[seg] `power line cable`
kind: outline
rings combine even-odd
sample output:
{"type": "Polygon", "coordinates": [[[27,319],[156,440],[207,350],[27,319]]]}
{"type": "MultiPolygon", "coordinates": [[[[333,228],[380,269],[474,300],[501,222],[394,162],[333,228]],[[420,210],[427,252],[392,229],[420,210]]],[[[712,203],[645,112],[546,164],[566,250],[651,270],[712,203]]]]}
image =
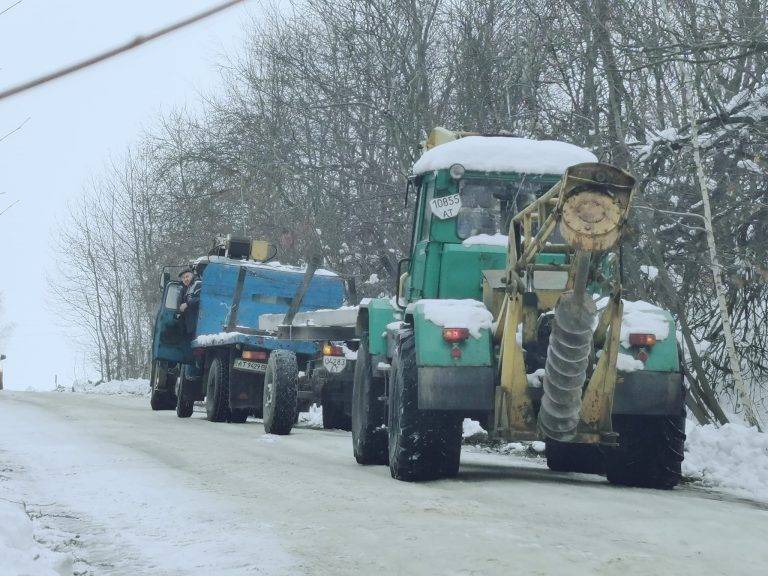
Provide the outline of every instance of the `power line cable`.
{"type": "Polygon", "coordinates": [[[0,100],[22,93],[36,87],[58,79],[106,60],[133,49],[214,15],[244,1],[245,0],[230,0],[219,5],[146,35],[141,35],[126,43],[94,56],[34,79],[12,87],[0,92],[0,100]]]}

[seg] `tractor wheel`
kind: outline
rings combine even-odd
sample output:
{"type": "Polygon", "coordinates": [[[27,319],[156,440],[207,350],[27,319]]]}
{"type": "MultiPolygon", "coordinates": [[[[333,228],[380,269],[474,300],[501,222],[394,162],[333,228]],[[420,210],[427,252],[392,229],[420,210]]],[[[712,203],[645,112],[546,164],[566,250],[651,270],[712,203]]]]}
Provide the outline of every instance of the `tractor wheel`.
{"type": "Polygon", "coordinates": [[[212,422],[226,422],[230,420],[229,395],[229,367],[224,354],[220,354],[214,358],[209,368],[207,380],[206,401],[206,411],[207,419],[212,422]]]}
{"type": "Polygon", "coordinates": [[[287,350],[275,350],[270,355],[265,376],[263,402],[263,420],[265,432],[273,434],[284,435],[289,434],[296,420],[297,414],[298,386],[298,366],[295,353],[287,350]]]}
{"type": "Polygon", "coordinates": [[[405,481],[416,481],[452,477],[458,474],[462,439],[462,418],[453,414],[434,411],[419,411],[418,406],[418,380],[415,353],[415,338],[411,330],[401,332],[398,349],[393,359],[392,395],[389,405],[388,431],[389,435],[389,462],[392,478],[405,481]]]}
{"type": "Polygon", "coordinates": [[[232,423],[236,423],[240,424],[245,423],[252,409],[248,408],[246,409],[237,409],[231,410],[230,421],[232,423]]]}
{"type": "Polygon", "coordinates": [[[562,442],[547,438],[545,451],[548,469],[559,472],[576,472],[594,474],[605,474],[604,459],[599,447],[595,445],[562,442]]]}
{"type": "Polygon", "coordinates": [[[355,367],[352,400],[352,410],[351,425],[354,455],[357,462],[364,465],[375,464],[380,464],[384,465],[388,463],[388,440],[386,426],[386,404],[381,399],[385,392],[385,383],[383,379],[373,377],[370,355],[368,351],[368,333],[364,332],[361,338],[355,367]]]}
{"type": "Polygon", "coordinates": [[[685,413],[679,416],[649,416],[617,415],[613,416],[613,430],[619,434],[619,447],[604,450],[607,476],[609,483],[620,485],[664,489],[674,488],[681,481],[681,466],[684,456],[685,426],[685,413]]]}
{"type": "Polygon", "coordinates": [[[174,396],[174,383],[175,376],[168,371],[165,361],[155,360],[152,363],[150,380],[152,387],[150,401],[152,411],[171,410],[175,407],[176,400],[174,396]],[[165,388],[160,388],[159,384],[163,384],[165,388]]]}

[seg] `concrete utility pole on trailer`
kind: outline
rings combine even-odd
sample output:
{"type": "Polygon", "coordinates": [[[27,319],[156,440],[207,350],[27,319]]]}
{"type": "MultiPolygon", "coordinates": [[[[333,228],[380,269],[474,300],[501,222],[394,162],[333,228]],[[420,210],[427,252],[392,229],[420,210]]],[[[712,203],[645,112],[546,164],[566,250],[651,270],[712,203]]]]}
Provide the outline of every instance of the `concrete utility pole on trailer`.
{"type": "Polygon", "coordinates": [[[3,368],[2,361],[6,359],[6,357],[4,354],[0,354],[0,390],[3,390],[3,368]]]}

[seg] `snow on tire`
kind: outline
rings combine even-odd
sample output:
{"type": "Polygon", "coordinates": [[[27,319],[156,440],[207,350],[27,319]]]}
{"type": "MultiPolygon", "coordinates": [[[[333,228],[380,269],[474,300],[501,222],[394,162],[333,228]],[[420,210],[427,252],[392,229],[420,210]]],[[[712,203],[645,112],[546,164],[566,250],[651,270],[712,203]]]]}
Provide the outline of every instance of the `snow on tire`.
{"type": "Polygon", "coordinates": [[[267,365],[264,383],[263,410],[263,420],[265,432],[270,434],[285,435],[289,434],[296,420],[297,414],[298,388],[298,365],[295,353],[287,350],[275,350],[270,355],[267,365]]]}

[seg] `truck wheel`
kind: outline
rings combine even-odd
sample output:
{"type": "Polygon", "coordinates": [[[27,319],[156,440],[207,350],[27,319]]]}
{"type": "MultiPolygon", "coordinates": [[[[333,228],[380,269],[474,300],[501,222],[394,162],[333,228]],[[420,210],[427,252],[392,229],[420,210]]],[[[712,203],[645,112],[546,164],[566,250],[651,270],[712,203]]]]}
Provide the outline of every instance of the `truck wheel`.
{"type": "Polygon", "coordinates": [[[246,422],[248,416],[252,409],[248,408],[246,409],[237,409],[231,410],[230,423],[236,423],[241,424],[246,422]]]}
{"type": "Polygon", "coordinates": [[[227,362],[219,355],[214,358],[208,371],[206,397],[206,411],[207,419],[212,422],[226,422],[230,420],[229,396],[229,367],[227,362]]]}
{"type": "Polygon", "coordinates": [[[679,416],[651,416],[617,415],[613,416],[613,430],[619,434],[619,447],[605,449],[606,470],[608,481],[613,484],[663,489],[671,489],[681,481],[681,466],[684,456],[685,426],[685,413],[679,416]]]}
{"type": "Polygon", "coordinates": [[[576,472],[594,474],[605,474],[604,458],[598,445],[568,443],[547,438],[545,451],[548,469],[559,472],[576,472]]]}
{"type": "Polygon", "coordinates": [[[389,438],[389,464],[392,477],[399,480],[416,481],[452,477],[458,473],[462,438],[462,418],[451,413],[434,411],[423,411],[418,409],[418,377],[415,353],[415,340],[412,330],[401,332],[398,349],[393,359],[392,393],[389,408],[388,428],[389,438]]]}
{"type": "Polygon", "coordinates": [[[165,362],[160,360],[154,360],[152,363],[150,380],[152,385],[150,401],[150,406],[153,411],[166,410],[171,410],[175,407],[176,401],[174,394],[175,376],[171,373],[169,373],[165,362]]]}
{"type": "Polygon", "coordinates": [[[297,416],[298,384],[298,366],[295,353],[287,350],[275,350],[270,355],[265,376],[263,403],[263,420],[265,432],[271,434],[286,435],[290,433],[297,416]]]}
{"type": "Polygon", "coordinates": [[[185,376],[185,371],[182,367],[179,377],[178,384],[178,388],[176,392],[176,413],[178,418],[188,418],[192,415],[194,407],[194,401],[191,396],[189,388],[190,388],[190,383],[185,376]]]}
{"type": "Polygon", "coordinates": [[[368,333],[364,331],[361,337],[355,368],[353,387],[351,425],[354,455],[357,462],[362,465],[377,464],[387,465],[388,461],[388,440],[386,426],[386,405],[380,398],[385,394],[385,384],[383,379],[373,377],[370,355],[368,351],[368,333]]]}

